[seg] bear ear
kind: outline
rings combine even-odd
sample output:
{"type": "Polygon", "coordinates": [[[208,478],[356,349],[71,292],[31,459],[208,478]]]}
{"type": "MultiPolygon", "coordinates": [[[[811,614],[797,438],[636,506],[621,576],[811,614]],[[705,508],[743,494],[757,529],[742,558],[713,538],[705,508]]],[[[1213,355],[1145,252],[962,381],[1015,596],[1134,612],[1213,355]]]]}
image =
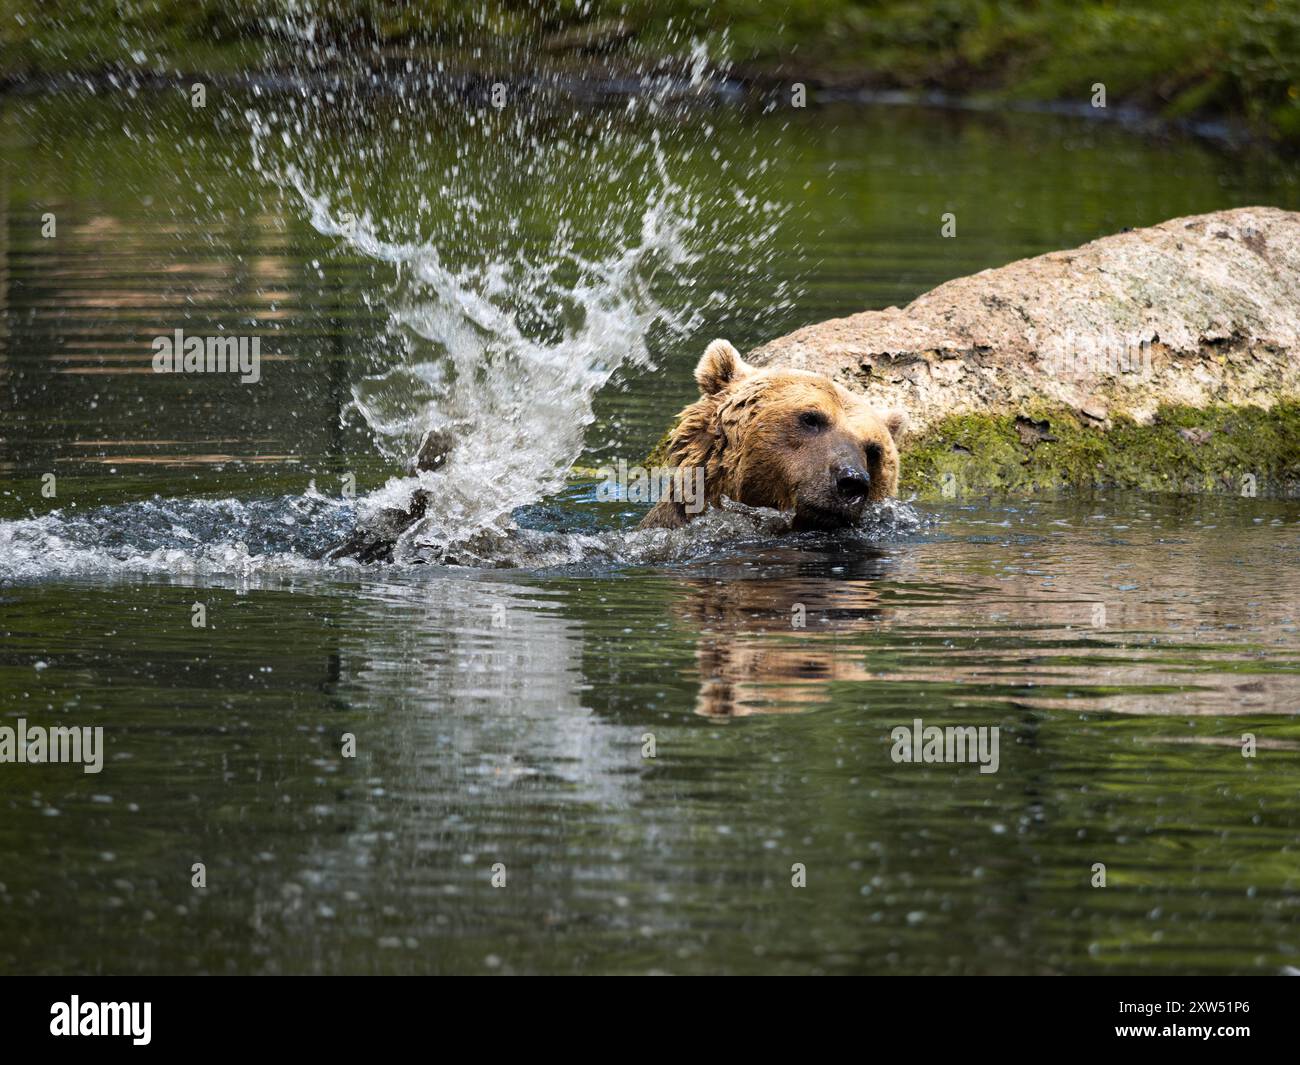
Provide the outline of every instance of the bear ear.
{"type": "Polygon", "coordinates": [[[896,444],[901,440],[909,425],[909,417],[903,409],[894,409],[884,414],[884,422],[896,444]]]}
{"type": "Polygon", "coordinates": [[[718,339],[710,343],[696,367],[694,375],[702,394],[708,396],[720,392],[732,383],[748,374],[752,368],[745,363],[735,348],[726,340],[718,339]]]}

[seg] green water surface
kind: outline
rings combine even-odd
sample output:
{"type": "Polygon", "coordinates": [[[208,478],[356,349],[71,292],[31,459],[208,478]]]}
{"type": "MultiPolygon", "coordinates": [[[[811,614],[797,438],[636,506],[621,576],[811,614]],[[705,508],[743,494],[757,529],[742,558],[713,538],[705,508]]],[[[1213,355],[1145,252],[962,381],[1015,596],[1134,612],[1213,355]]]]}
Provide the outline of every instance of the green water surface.
{"type": "MultiPolygon", "coordinates": [[[[682,561],[527,569],[151,570],[91,563],[0,580],[0,723],[102,725],[108,746],[101,774],[66,765],[0,765],[0,971],[15,973],[1275,973],[1300,964],[1300,501],[1099,495],[1088,498],[954,499],[868,545],[751,540],[682,561]],[[893,762],[890,730],[914,722],[999,728],[1000,768],[893,762]]],[[[348,472],[366,489],[394,471],[346,405],[352,384],[392,358],[386,326],[391,267],[342,250],[252,172],[238,107],[203,115],[169,93],[0,98],[0,517],[8,521],[149,499],[265,499],[339,487],[348,472]],[[150,374],[148,338],[169,329],[238,331],[272,329],[259,386],[150,374]]],[[[688,336],[655,338],[656,367],[622,370],[598,398],[583,464],[641,456],[693,391],[689,367],[715,333],[745,348],[812,320],[904,302],[947,278],[1180,215],[1254,203],[1300,208],[1295,163],[1063,118],[837,108],[785,113],[708,109],[719,152],[774,160],[765,189],[791,207],[753,276],[729,254],[705,255],[698,283],[730,293],[688,336]],[[957,215],[957,239],[939,236],[944,212],[957,215]]],[[[556,526],[632,522],[571,492],[535,520],[556,526]]],[[[497,205],[544,243],[549,219],[512,192],[497,205]]],[[[372,174],[376,199],[406,195],[398,167],[372,174]]],[[[619,205],[613,188],[594,191],[591,210],[619,205]]]]}

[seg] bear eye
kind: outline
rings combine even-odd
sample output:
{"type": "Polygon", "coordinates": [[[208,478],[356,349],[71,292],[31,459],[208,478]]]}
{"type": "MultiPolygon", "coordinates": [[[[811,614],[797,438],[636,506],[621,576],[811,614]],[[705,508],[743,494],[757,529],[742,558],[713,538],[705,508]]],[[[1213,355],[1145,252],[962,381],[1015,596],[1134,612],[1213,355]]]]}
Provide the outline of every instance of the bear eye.
{"type": "Polygon", "coordinates": [[[828,421],[825,415],[816,411],[807,411],[799,414],[799,422],[802,427],[809,429],[821,429],[827,427],[828,421]]]}
{"type": "Polygon", "coordinates": [[[873,463],[879,462],[883,456],[883,450],[880,444],[873,441],[865,444],[864,449],[867,459],[873,463]]]}

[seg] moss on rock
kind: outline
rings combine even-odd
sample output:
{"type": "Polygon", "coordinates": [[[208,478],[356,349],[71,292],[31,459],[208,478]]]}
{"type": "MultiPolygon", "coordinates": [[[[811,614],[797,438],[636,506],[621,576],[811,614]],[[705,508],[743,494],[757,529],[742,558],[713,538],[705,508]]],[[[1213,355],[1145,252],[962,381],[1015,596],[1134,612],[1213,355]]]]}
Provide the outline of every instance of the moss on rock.
{"type": "Polygon", "coordinates": [[[904,447],[900,491],[924,498],[956,497],[977,493],[1012,493],[1101,487],[1160,491],[1241,494],[1294,494],[1300,487],[1300,403],[1285,400],[1269,408],[1224,406],[1205,408],[1162,406],[1148,424],[1119,415],[1105,429],[1070,410],[1037,410],[1018,415],[956,415],[942,420],[904,447]]]}

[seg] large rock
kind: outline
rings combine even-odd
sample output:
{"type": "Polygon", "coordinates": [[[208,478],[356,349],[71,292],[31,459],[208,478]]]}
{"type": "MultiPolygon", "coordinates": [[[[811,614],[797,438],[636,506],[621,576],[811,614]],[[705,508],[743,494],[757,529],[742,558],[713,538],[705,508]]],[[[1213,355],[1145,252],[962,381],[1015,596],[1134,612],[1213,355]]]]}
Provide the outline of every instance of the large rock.
{"type": "Polygon", "coordinates": [[[964,412],[1014,411],[1043,400],[1091,413],[1123,410],[1144,421],[1159,404],[1254,403],[1269,406],[1281,394],[1300,395],[1300,213],[1256,206],[1184,218],[1095,240],[1076,249],[1045,254],[942,284],[904,307],[867,312],[806,327],[761,347],[750,356],[755,363],[785,363],[825,372],[889,405],[904,405],[921,431],[943,416],[964,412]]]}
{"type": "MultiPolygon", "coordinates": [[[[806,327],[761,347],[748,357],[757,364],[778,363],[824,372],[885,406],[903,406],[911,415],[918,449],[935,442],[935,432],[965,416],[1022,416],[1012,426],[1025,449],[1062,440],[1061,430],[1152,426],[1168,411],[1210,411],[1290,412],[1300,395],[1300,214],[1273,208],[1251,207],[1177,219],[1099,239],[1073,250],[1046,254],[944,283],[902,308],[871,311],[806,327]],[[1044,424],[1043,411],[1062,415],[1044,424]]],[[[1300,454],[1289,465],[1275,455],[1261,456],[1262,476],[1293,480],[1300,454]]],[[[1205,430],[1182,428],[1180,438],[1190,452],[1241,420],[1205,430]]],[[[1153,452],[1145,472],[1187,488],[1185,470],[1164,470],[1153,452]]],[[[1112,480],[1104,456],[1088,466],[1083,480],[1112,480]]],[[[1078,463],[1071,474],[1029,478],[1034,485],[1080,481],[1078,463]]],[[[1191,470],[1194,488],[1217,470],[1212,461],[1191,470]]],[[[958,453],[972,450],[947,431],[942,443],[958,453]]],[[[975,488],[1003,480],[984,472],[970,477],[975,488]]],[[[935,473],[933,454],[920,467],[928,475],[935,473]]],[[[1122,465],[1131,472],[1141,467],[1130,454],[1122,465]]],[[[1226,487],[1236,486],[1236,475],[1223,475],[1226,487]]],[[[1248,444],[1243,469],[1252,465],[1248,444]]]]}

